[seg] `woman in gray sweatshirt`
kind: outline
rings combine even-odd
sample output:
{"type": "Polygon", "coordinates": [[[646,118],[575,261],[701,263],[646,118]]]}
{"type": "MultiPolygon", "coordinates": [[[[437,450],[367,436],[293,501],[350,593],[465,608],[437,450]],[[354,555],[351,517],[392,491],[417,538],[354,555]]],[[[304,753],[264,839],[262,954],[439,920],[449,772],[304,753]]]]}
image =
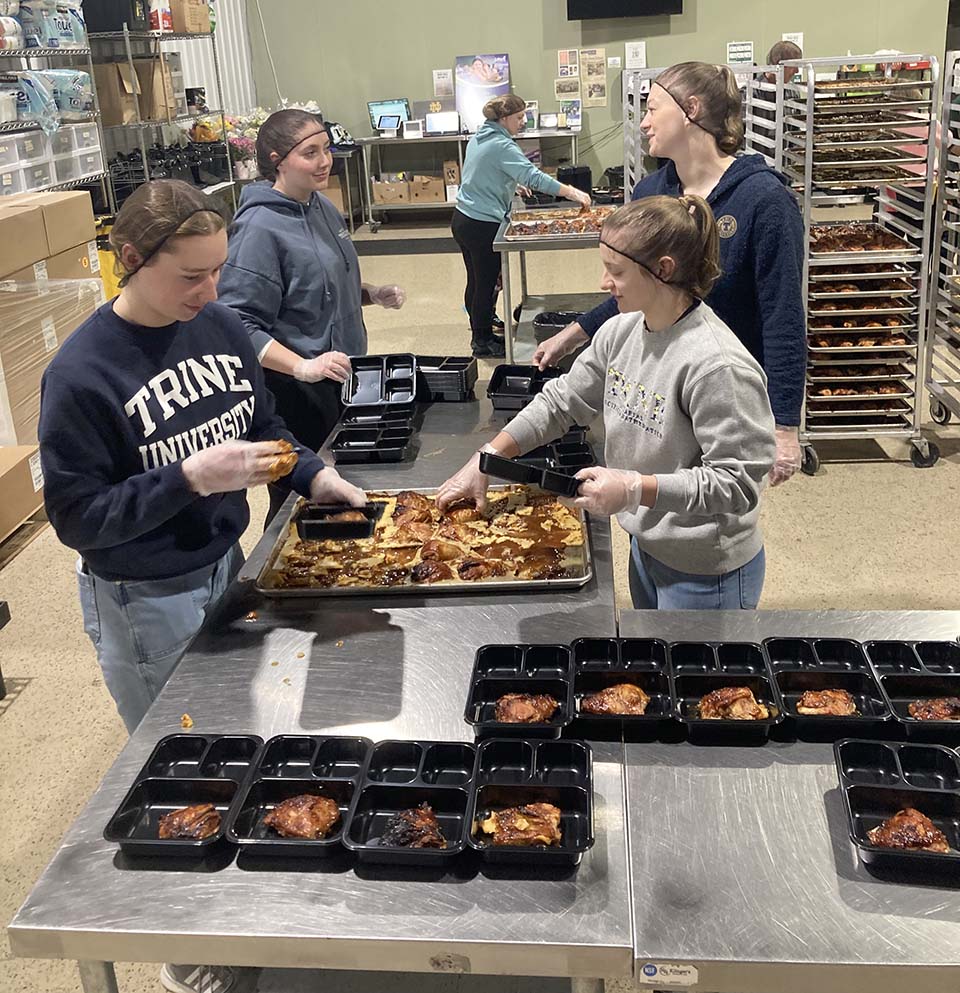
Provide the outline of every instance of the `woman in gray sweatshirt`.
{"type": "MultiPolygon", "coordinates": [[[[776,456],[774,425],[763,369],[703,300],[719,275],[719,244],[715,220],[705,200],[694,196],[654,196],[627,205],[608,218],[601,235],[602,287],[616,299],[621,313],[604,324],[568,374],[553,381],[482,450],[513,457],[563,435],[572,426],[604,417],[606,466],[580,470],[581,485],[574,505],[596,515],[615,515],[631,536],[630,586],[634,607],[670,609],[753,609],[759,601],[765,570],[763,542],[758,523],[761,488],[776,456]]],[[[438,503],[441,508],[466,497],[485,505],[488,478],[479,472],[479,453],[440,489],[438,503]]]]}

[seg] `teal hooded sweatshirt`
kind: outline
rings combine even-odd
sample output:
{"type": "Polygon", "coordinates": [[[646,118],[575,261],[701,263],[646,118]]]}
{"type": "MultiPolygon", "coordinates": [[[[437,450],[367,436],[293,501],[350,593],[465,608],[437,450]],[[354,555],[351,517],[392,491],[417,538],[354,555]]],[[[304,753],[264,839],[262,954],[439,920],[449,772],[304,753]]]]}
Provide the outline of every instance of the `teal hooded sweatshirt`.
{"type": "Polygon", "coordinates": [[[487,121],[468,143],[456,209],[473,220],[499,223],[507,216],[518,184],[549,195],[558,195],[562,184],[532,164],[523,153],[514,138],[504,126],[494,121],[487,121]]]}

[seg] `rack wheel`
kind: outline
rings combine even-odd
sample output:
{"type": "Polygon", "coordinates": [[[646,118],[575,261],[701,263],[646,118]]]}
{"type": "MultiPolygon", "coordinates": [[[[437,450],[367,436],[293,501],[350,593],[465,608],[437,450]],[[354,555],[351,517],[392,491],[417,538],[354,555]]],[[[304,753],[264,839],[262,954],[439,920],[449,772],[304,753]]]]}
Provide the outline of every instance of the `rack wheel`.
{"type": "Polygon", "coordinates": [[[380,222],[372,222],[370,225],[370,229],[371,233],[375,234],[379,232],[381,226],[380,222]]]}
{"type": "Polygon", "coordinates": [[[911,458],[913,465],[917,468],[929,468],[935,465],[940,457],[940,451],[937,445],[933,442],[920,442],[911,446],[911,458]]]}
{"type": "Polygon", "coordinates": [[[820,462],[819,457],[815,449],[811,446],[804,446],[803,451],[803,460],[801,466],[801,471],[808,476],[812,476],[816,474],[820,467],[820,462]]]}
{"type": "Polygon", "coordinates": [[[947,406],[935,399],[931,399],[930,404],[930,415],[933,421],[940,425],[948,425],[953,417],[951,411],[947,406]]]}

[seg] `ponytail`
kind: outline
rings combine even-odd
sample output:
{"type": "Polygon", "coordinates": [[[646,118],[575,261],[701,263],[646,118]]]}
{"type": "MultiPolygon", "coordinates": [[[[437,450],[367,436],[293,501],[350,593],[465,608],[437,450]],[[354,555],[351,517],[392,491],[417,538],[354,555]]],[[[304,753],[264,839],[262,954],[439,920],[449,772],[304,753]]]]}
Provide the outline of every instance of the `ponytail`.
{"type": "Polygon", "coordinates": [[[691,293],[701,299],[707,296],[721,273],[719,262],[720,239],[714,214],[707,201],[697,195],[682,195],[677,200],[692,218],[695,224],[699,241],[700,264],[691,278],[691,293]]]}
{"type": "Polygon", "coordinates": [[[720,151],[733,156],[742,146],[744,129],[741,110],[741,97],[734,72],[726,65],[717,66],[701,62],[685,62],[668,68],[656,78],[656,83],[670,95],[692,122],[713,136],[720,151]],[[688,115],[689,100],[694,97],[698,100],[699,110],[695,118],[688,115]]]}

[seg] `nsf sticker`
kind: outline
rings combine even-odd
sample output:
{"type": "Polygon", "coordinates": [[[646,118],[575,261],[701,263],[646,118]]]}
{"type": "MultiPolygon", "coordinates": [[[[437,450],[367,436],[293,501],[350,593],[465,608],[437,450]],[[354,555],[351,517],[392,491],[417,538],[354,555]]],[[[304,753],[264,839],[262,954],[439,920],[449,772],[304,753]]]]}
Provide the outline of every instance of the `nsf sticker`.
{"type": "Polygon", "coordinates": [[[698,971],[695,966],[688,965],[648,962],[643,965],[639,972],[638,981],[639,985],[653,986],[659,989],[675,987],[683,988],[695,986],[699,980],[698,971]]]}

